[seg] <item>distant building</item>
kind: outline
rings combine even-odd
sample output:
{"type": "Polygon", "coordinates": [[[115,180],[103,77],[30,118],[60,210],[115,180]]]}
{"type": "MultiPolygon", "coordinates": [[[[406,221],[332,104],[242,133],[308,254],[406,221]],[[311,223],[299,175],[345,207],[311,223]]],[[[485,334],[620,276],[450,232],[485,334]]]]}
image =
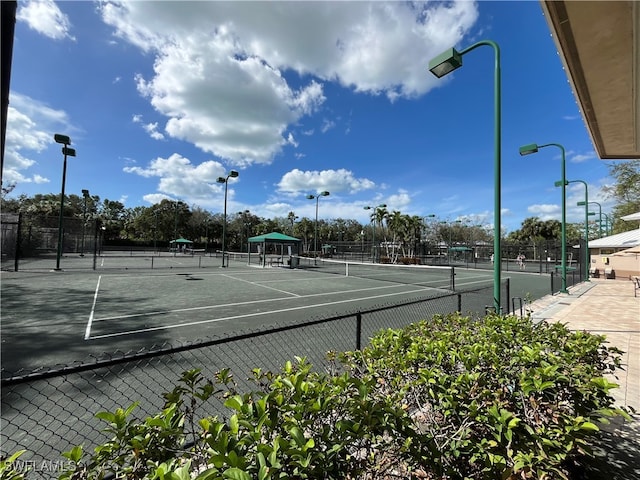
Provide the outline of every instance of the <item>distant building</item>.
{"type": "Polygon", "coordinates": [[[609,278],[627,279],[631,276],[640,276],[640,229],[636,229],[618,234],[589,241],[590,263],[590,272],[595,276],[609,278]]]}

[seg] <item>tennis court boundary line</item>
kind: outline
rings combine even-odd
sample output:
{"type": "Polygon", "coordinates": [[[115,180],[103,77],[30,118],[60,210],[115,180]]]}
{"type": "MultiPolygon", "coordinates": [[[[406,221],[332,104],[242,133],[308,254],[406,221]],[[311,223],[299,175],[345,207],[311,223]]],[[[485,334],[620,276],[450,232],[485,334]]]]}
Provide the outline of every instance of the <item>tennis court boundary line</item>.
{"type": "Polygon", "coordinates": [[[358,302],[364,300],[369,300],[404,294],[408,294],[422,292],[426,290],[437,290],[429,287],[427,287],[405,292],[399,292],[354,299],[349,299],[331,302],[327,302],[318,304],[300,306],[268,311],[251,313],[206,320],[196,321],[184,323],[139,329],[108,334],[99,335],[86,339],[89,340],[96,340],[108,338],[112,338],[149,332],[153,331],[166,330],[205,324],[251,317],[256,317],[305,309],[321,307],[352,302],[358,302]]]}
{"type": "Polygon", "coordinates": [[[102,275],[99,275],[94,295],[92,306],[90,313],[89,319],[86,328],[85,333],[84,340],[88,340],[90,338],[90,334],[93,321],[95,312],[95,308],[97,303],[98,294],[102,275]]]}

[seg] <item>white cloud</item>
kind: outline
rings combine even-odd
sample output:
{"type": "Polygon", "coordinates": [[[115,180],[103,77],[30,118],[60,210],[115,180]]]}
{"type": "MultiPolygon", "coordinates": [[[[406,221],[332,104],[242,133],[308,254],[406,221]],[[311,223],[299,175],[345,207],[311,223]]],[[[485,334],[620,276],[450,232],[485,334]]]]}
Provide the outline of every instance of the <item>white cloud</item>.
{"type": "Polygon", "coordinates": [[[50,179],[37,172],[31,173],[27,171],[38,168],[37,162],[29,157],[34,153],[41,153],[54,143],[52,132],[63,125],[69,129],[68,122],[65,112],[53,109],[47,105],[12,91],[10,103],[7,114],[7,122],[3,182],[8,184],[19,183],[47,183],[50,179]]]}
{"type": "Polygon", "coordinates": [[[408,208],[411,203],[411,197],[409,193],[404,189],[400,189],[397,194],[393,194],[388,197],[386,202],[387,206],[387,210],[391,212],[395,210],[405,212],[408,208]]]}
{"type": "Polygon", "coordinates": [[[303,193],[317,193],[326,190],[336,194],[341,193],[347,193],[352,194],[359,191],[368,190],[375,188],[375,183],[369,179],[363,178],[356,178],[352,172],[346,169],[315,171],[302,171],[298,169],[294,169],[284,175],[278,184],[278,191],[282,193],[297,195],[303,193]]]}
{"type": "Polygon", "coordinates": [[[76,40],[70,33],[71,25],[67,16],[61,12],[61,11],[53,0],[38,0],[34,1],[19,2],[21,6],[16,15],[17,21],[24,21],[32,29],[46,36],[55,40],[61,40],[67,38],[71,40],[76,40]]]}
{"type": "Polygon", "coordinates": [[[334,128],[336,125],[335,121],[324,119],[321,128],[321,132],[324,133],[334,128]]]}
{"type": "Polygon", "coordinates": [[[409,2],[192,2],[187,9],[179,2],[107,2],[100,6],[104,21],[113,27],[115,36],[155,55],[154,74],[148,78],[137,76],[138,89],[167,120],[164,130],[168,135],[191,143],[236,165],[268,164],[289,144],[288,128],[304,117],[319,111],[325,101],[323,82],[335,82],[359,92],[396,98],[421,96],[437,84],[438,80],[424,71],[428,59],[460,41],[478,19],[476,2],[443,3],[409,2]],[[293,73],[305,83],[292,87],[286,77],[293,73]]]}
{"type": "MultiPolygon", "coordinates": [[[[209,160],[196,165],[186,158],[176,153],[167,158],[156,158],[145,168],[134,166],[125,167],[123,171],[147,178],[159,178],[158,189],[161,199],[170,196],[180,198],[189,203],[196,203],[203,206],[215,204],[224,188],[223,184],[217,184],[216,179],[227,174],[224,166],[218,162],[209,160]]],[[[229,179],[229,185],[237,181],[237,179],[229,179]]],[[[228,194],[233,195],[231,188],[228,194]]],[[[147,195],[145,199],[154,197],[147,195]]]]}
{"type": "Polygon", "coordinates": [[[162,140],[165,138],[163,134],[157,131],[158,123],[156,122],[154,123],[150,123],[143,126],[144,130],[154,139],[158,140],[162,140]]]}
{"type": "Polygon", "coordinates": [[[526,210],[534,216],[539,217],[543,221],[551,220],[555,219],[559,219],[561,214],[561,206],[554,204],[535,204],[528,207],[526,210]]]}
{"type": "Polygon", "coordinates": [[[580,163],[593,159],[597,158],[596,153],[592,151],[584,154],[577,154],[573,155],[573,153],[570,158],[570,162],[575,163],[580,163]]]}

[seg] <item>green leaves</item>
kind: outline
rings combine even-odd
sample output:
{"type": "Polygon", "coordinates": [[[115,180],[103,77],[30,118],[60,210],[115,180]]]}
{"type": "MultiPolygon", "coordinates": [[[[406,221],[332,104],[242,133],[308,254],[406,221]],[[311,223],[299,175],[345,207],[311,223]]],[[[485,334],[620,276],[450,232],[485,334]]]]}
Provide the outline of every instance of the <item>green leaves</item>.
{"type": "Polygon", "coordinates": [[[115,477],[168,480],[195,478],[202,480],[238,479],[243,480],[370,478],[383,475],[388,467],[407,475],[419,471],[428,478],[492,479],[497,478],[563,478],[568,460],[588,454],[600,424],[615,416],[629,417],[625,410],[614,406],[610,391],[618,386],[604,376],[620,368],[620,351],[605,346],[605,337],[570,331],[562,324],[533,323],[528,319],[490,315],[479,320],[457,315],[437,316],[398,330],[382,330],[363,351],[331,354],[340,364],[340,376],[315,372],[303,357],[285,363],[281,372],[265,372],[256,367],[251,373],[256,390],[239,393],[229,369],[221,370],[209,381],[198,368],[184,372],[176,388],[164,395],[166,404],[161,413],[137,422],[130,417],[136,406],[96,414],[107,423],[111,438],[87,459],[80,446],[64,454],[75,466],[60,478],[102,479],[109,472],[115,477]],[[224,418],[195,416],[200,407],[215,398],[226,408],[224,418]]]}

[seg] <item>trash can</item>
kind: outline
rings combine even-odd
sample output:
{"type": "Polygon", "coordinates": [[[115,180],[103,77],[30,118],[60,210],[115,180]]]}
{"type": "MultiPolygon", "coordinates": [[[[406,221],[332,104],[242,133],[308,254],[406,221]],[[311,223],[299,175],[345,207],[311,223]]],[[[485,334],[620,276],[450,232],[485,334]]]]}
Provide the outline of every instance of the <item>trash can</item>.
{"type": "Polygon", "coordinates": [[[297,257],[292,256],[289,260],[289,265],[291,269],[297,268],[299,265],[299,258],[297,257]]]}

